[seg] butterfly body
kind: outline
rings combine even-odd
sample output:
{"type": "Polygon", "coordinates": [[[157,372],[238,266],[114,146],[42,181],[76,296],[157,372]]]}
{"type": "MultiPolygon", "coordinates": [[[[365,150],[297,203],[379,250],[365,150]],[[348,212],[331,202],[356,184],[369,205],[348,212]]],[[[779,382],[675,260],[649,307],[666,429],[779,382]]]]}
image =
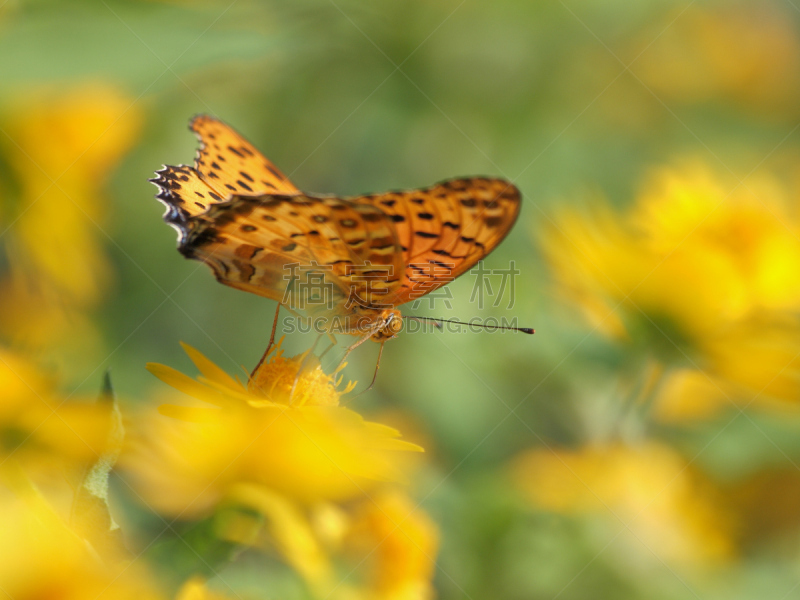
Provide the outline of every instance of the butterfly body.
{"type": "Polygon", "coordinates": [[[207,263],[221,283],[275,300],[290,308],[299,308],[329,319],[330,330],[383,341],[396,336],[402,327],[402,317],[396,307],[445,285],[477,263],[505,237],[519,214],[519,191],[505,180],[480,177],[448,180],[427,188],[344,198],[301,192],[275,166],[226,124],[201,114],[191,124],[201,143],[194,166],[165,166],[152,181],[159,187],[158,197],[167,207],[164,219],[179,232],[179,251],[186,257],[207,263]],[[308,281],[317,282],[319,290],[310,293],[308,281]]]}

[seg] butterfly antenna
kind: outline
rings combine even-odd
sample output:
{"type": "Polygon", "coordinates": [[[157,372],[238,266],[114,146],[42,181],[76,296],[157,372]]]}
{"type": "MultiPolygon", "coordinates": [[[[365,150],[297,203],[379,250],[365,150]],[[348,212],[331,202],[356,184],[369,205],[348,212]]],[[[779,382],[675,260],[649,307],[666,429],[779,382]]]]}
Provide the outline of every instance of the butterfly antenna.
{"type": "Polygon", "coordinates": [[[442,323],[450,323],[475,327],[475,326],[484,328],[490,330],[509,330],[529,334],[535,334],[535,329],[531,328],[481,324],[477,323],[469,323],[451,319],[443,319],[427,317],[411,316],[405,315],[401,318],[420,321],[433,322],[437,328],[442,329],[442,323]]]}
{"type": "Polygon", "coordinates": [[[251,380],[253,378],[256,372],[265,360],[269,354],[274,344],[275,337],[276,333],[281,303],[278,302],[273,322],[271,333],[267,348],[250,375],[251,380]]]}

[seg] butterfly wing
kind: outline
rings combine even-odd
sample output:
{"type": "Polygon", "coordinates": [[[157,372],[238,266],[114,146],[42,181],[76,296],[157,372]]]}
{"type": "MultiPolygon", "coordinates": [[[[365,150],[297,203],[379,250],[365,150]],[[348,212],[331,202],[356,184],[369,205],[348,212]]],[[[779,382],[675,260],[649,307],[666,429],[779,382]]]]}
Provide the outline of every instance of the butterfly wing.
{"type": "Polygon", "coordinates": [[[404,272],[402,252],[390,217],[375,207],[328,196],[266,194],[259,196],[232,196],[229,200],[212,205],[205,212],[191,217],[183,224],[179,250],[187,257],[206,262],[221,283],[289,304],[292,299],[303,305],[294,308],[309,308],[311,293],[321,292],[326,301],[313,308],[330,310],[338,314],[358,312],[360,307],[379,308],[397,292],[404,272]],[[312,277],[322,289],[301,289],[312,277]],[[296,291],[289,288],[300,285],[299,295],[292,296],[296,291]]]}
{"type": "Polygon", "coordinates": [[[507,235],[518,216],[520,205],[520,192],[513,184],[501,179],[475,177],[449,180],[424,189],[393,192],[350,198],[352,202],[377,207],[393,221],[402,250],[405,273],[396,293],[390,300],[397,305],[413,300],[450,282],[473,266],[491,252],[507,235]]]}
{"type": "Polygon", "coordinates": [[[455,179],[424,189],[370,195],[344,199],[304,194],[237,132],[217,119],[201,114],[190,123],[200,142],[194,166],[165,166],[152,181],[159,187],[158,197],[168,207],[164,217],[179,233],[179,248],[184,255],[208,263],[221,283],[284,302],[294,280],[287,273],[287,266],[304,265],[307,273],[320,276],[333,291],[335,309],[358,313],[358,307],[385,308],[400,305],[445,285],[476,264],[500,243],[512,226],[519,212],[519,190],[505,180],[486,178],[455,179]]]}
{"type": "Polygon", "coordinates": [[[184,165],[167,166],[156,172],[156,178],[150,180],[160,189],[156,197],[168,207],[164,219],[182,234],[188,219],[203,212],[211,205],[224,201],[234,193],[259,195],[279,191],[285,193],[297,193],[295,186],[267,159],[233,129],[220,121],[205,115],[199,115],[191,121],[190,128],[196,135],[200,143],[196,156],[194,167],[184,165]]]}
{"type": "Polygon", "coordinates": [[[215,118],[205,115],[198,115],[192,120],[190,128],[196,135],[200,143],[195,160],[195,169],[207,183],[216,189],[218,194],[224,196],[235,194],[296,193],[297,189],[273,164],[232,128],[215,118]]]}
{"type": "Polygon", "coordinates": [[[166,166],[160,170],[156,171],[156,177],[149,180],[158,187],[157,198],[168,208],[163,218],[172,225],[176,223],[185,221],[188,217],[198,214],[203,211],[212,203],[222,201],[225,197],[219,195],[214,189],[206,184],[192,167],[184,165],[177,166],[166,166]]]}

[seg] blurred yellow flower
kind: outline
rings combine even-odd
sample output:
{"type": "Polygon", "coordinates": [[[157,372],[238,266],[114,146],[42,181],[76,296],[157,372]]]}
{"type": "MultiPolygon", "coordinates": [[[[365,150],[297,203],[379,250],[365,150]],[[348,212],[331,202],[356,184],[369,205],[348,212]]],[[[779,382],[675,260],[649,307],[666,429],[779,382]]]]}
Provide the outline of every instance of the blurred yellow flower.
{"type": "Polygon", "coordinates": [[[678,169],[665,168],[655,171],[640,197],[631,217],[632,227],[646,239],[650,250],[662,256],[672,252],[680,252],[713,263],[720,271],[714,282],[732,297],[715,300],[723,310],[722,319],[737,319],[756,310],[788,309],[795,310],[800,306],[800,226],[795,215],[789,209],[787,194],[776,181],[766,178],[751,178],[742,183],[735,181],[724,182],[703,165],[695,162],[678,169]]]}
{"type": "Polygon", "coordinates": [[[722,384],[699,371],[691,369],[680,369],[669,375],[663,383],[662,387],[655,400],[654,411],[656,418],[664,422],[681,422],[685,420],[701,420],[711,418],[720,410],[731,407],[728,392],[722,384]]]}
{"type": "Polygon", "coordinates": [[[152,584],[148,574],[135,562],[125,561],[118,556],[98,555],[91,546],[72,531],[43,503],[31,498],[25,501],[2,494],[0,498],[0,531],[4,532],[0,551],[0,588],[7,597],[18,599],[51,599],[142,600],[164,598],[152,584]]]}
{"type": "Polygon", "coordinates": [[[254,486],[240,486],[231,493],[231,497],[238,505],[252,509],[267,517],[263,528],[245,514],[226,518],[220,528],[221,535],[228,540],[268,550],[276,549],[290,566],[305,579],[315,597],[339,600],[425,600],[434,597],[432,583],[438,546],[438,529],[429,517],[404,494],[394,489],[380,489],[345,508],[328,503],[319,503],[305,509],[277,494],[254,486]]]}
{"type": "Polygon", "coordinates": [[[667,447],[653,441],[635,447],[619,444],[585,448],[577,451],[537,449],[523,454],[513,463],[512,471],[515,482],[532,504],[540,509],[571,515],[592,514],[606,518],[613,527],[625,528],[634,537],[622,536],[631,544],[644,547],[661,559],[690,566],[729,558],[733,551],[728,524],[713,501],[709,490],[680,456],[667,447]]]}
{"type": "MultiPolygon", "coordinates": [[[[296,502],[263,486],[248,484],[233,485],[228,493],[228,500],[232,505],[253,510],[264,519],[253,519],[252,515],[234,513],[221,520],[217,527],[220,537],[236,543],[268,550],[275,549],[290,566],[304,579],[315,594],[320,597],[327,597],[334,588],[334,568],[324,546],[324,537],[319,534],[312,523],[307,510],[296,502]]],[[[321,507],[333,505],[320,504],[311,506],[311,510],[321,507]]],[[[341,518],[342,512],[332,508],[333,513],[341,518]]]]}
{"type": "Polygon", "coordinates": [[[110,279],[110,267],[104,247],[108,238],[104,230],[105,207],[101,192],[114,166],[134,142],[142,117],[130,98],[106,84],[90,84],[69,90],[50,88],[22,95],[4,109],[0,117],[5,135],[0,142],[16,179],[14,196],[6,185],[1,186],[12,201],[5,203],[1,219],[7,229],[3,236],[9,269],[0,291],[0,329],[18,343],[36,347],[50,346],[54,338],[73,332],[73,339],[92,334],[91,324],[80,316],[97,304],[110,279]]]}
{"type": "Polygon", "coordinates": [[[355,514],[349,531],[343,544],[354,563],[366,568],[365,583],[359,597],[368,600],[426,600],[435,596],[432,584],[438,549],[438,532],[436,526],[423,511],[412,503],[408,497],[395,491],[386,490],[363,502],[355,514]]]}
{"type": "Polygon", "coordinates": [[[286,359],[278,346],[246,384],[229,376],[192,347],[183,346],[203,376],[195,380],[164,365],[150,364],[148,369],[171,386],[216,408],[161,406],[160,412],[174,419],[149,420],[140,428],[139,439],[122,458],[133,474],[146,501],[161,512],[188,517],[210,511],[239,484],[254,484],[294,501],[310,503],[328,500],[344,500],[361,496],[378,482],[403,480],[408,452],[420,452],[420,447],[399,439],[399,432],[381,424],[365,421],[360,415],[339,405],[339,396],[352,388],[339,389],[333,379],[322,371],[317,358],[308,353],[286,359]]]}
{"type": "Polygon", "coordinates": [[[711,8],[694,5],[679,13],[667,15],[666,21],[645,32],[633,52],[638,55],[643,47],[647,47],[632,69],[657,95],[685,102],[726,101],[753,109],[770,118],[797,112],[797,101],[800,96],[800,40],[791,16],[775,3],[756,3],[749,5],[739,3],[711,8]]]}
{"type": "Polygon", "coordinates": [[[176,600],[228,600],[229,596],[224,595],[217,592],[209,590],[204,580],[199,577],[193,577],[183,585],[176,596],[176,600]]]}
{"type": "Polygon", "coordinates": [[[572,209],[561,210],[545,228],[541,238],[543,251],[557,279],[559,293],[579,307],[593,325],[610,336],[629,341],[670,365],[699,367],[720,380],[730,382],[754,392],[792,400],[800,398],[800,326],[796,314],[800,306],[800,227],[784,202],[784,194],[775,182],[764,179],[725,189],[723,182],[699,163],[677,168],[664,168],[655,172],[628,215],[619,215],[599,199],[588,214],[572,209]]]}
{"type": "Polygon", "coordinates": [[[0,347],[0,463],[10,458],[32,470],[49,470],[64,475],[56,466],[63,467],[88,461],[93,462],[101,455],[107,442],[111,420],[110,406],[98,403],[69,400],[58,394],[53,380],[43,374],[30,362],[0,347]]]}

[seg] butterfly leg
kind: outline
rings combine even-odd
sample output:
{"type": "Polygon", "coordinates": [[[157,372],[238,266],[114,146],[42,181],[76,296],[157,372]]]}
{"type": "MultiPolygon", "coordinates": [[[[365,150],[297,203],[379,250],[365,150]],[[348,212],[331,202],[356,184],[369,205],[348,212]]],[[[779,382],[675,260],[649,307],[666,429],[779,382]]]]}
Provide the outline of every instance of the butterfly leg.
{"type": "Polygon", "coordinates": [[[323,357],[334,347],[338,344],[337,339],[333,333],[329,329],[325,332],[332,343],[327,347],[319,357],[320,361],[322,361],[323,357]]]}
{"type": "Polygon", "coordinates": [[[354,397],[354,398],[359,396],[371,390],[375,383],[376,382],[378,370],[379,368],[385,341],[381,342],[378,356],[375,369],[372,380],[369,386],[354,397]]]}
{"type": "Polygon", "coordinates": [[[255,373],[265,360],[269,354],[273,346],[276,333],[280,309],[281,309],[281,303],[278,303],[277,305],[275,314],[272,326],[270,338],[266,349],[261,358],[253,370],[250,375],[251,379],[255,373]]]}
{"type": "Polygon", "coordinates": [[[337,343],[335,339],[334,339],[330,345],[325,349],[319,357],[320,361],[321,361],[328,352],[337,345],[337,343]]]}
{"type": "Polygon", "coordinates": [[[270,351],[274,343],[277,327],[279,320],[279,315],[282,304],[278,302],[276,310],[273,321],[270,337],[267,348],[267,353],[270,351]]]}
{"type": "Polygon", "coordinates": [[[339,364],[334,372],[340,371],[344,366],[347,358],[352,351],[371,338],[374,332],[369,332],[353,344],[347,348],[339,364]]]}

